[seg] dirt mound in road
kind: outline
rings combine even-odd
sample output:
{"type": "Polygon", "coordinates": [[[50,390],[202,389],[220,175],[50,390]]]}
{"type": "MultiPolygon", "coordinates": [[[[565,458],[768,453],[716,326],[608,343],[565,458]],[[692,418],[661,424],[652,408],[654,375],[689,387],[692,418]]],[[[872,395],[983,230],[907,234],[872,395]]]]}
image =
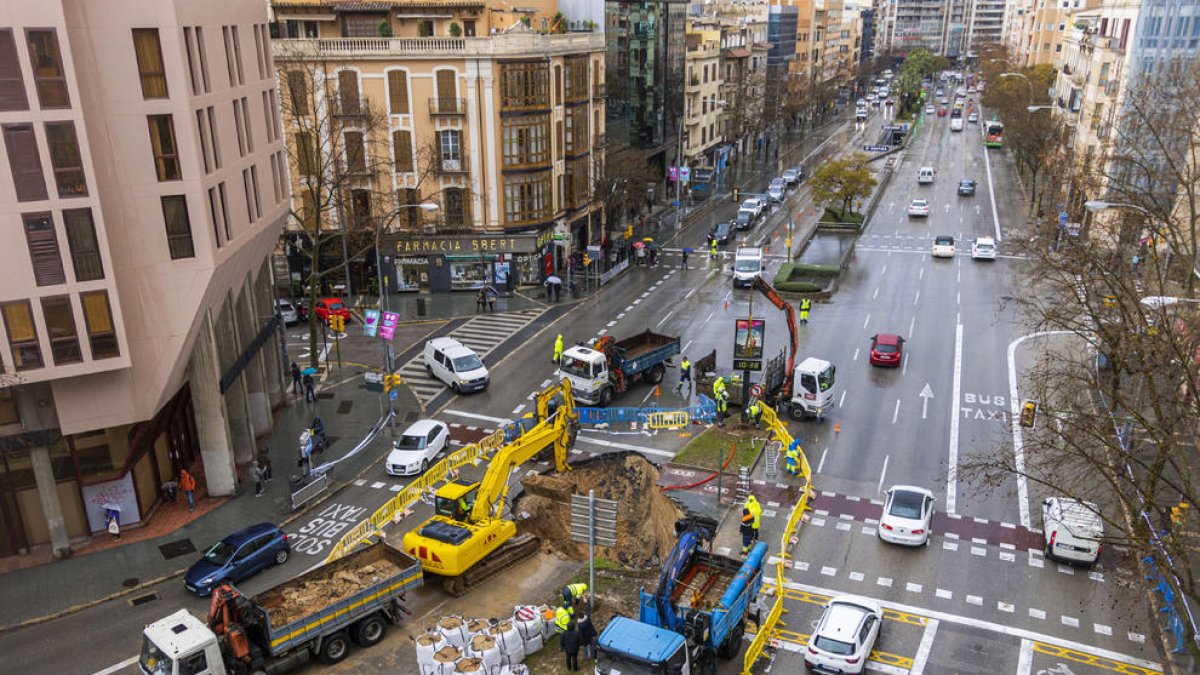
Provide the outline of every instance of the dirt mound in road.
{"type": "Polygon", "coordinates": [[[597,498],[615,500],[618,506],[616,547],[597,547],[596,555],[629,568],[657,567],[675,545],[674,522],[684,514],[681,509],[657,487],[659,470],[637,453],[600,455],[563,474],[530,476],[522,480],[524,491],[515,503],[513,511],[520,517],[527,513],[528,518],[520,521],[520,529],[541,537],[543,550],[574,560],[587,560],[588,544],[574,542],[570,536],[571,494],[586,494],[593,489],[597,498]]]}

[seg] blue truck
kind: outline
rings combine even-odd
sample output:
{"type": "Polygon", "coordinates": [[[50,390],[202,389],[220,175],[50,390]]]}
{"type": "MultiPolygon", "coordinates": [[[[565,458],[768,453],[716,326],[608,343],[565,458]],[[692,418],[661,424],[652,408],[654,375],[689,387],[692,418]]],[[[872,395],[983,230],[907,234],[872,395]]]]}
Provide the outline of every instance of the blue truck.
{"type": "Polygon", "coordinates": [[[606,334],[588,346],[579,345],[568,348],[561,356],[556,377],[570,379],[573,398],[579,403],[607,407],[616,396],[626,391],[631,384],[641,380],[653,385],[661,383],[670,359],[681,352],[680,339],[648,330],[620,341],[606,334]]]}
{"type": "Polygon", "coordinates": [[[639,620],[616,616],[605,628],[598,640],[596,674],[601,675],[664,675],[683,673],[715,672],[715,657],[734,659],[740,651],[746,625],[762,583],[768,545],[757,542],[744,560],[714,554],[704,548],[710,545],[716,529],[716,521],[692,515],[676,523],[678,541],[663,567],[657,590],[651,594],[641,589],[639,620]]]}

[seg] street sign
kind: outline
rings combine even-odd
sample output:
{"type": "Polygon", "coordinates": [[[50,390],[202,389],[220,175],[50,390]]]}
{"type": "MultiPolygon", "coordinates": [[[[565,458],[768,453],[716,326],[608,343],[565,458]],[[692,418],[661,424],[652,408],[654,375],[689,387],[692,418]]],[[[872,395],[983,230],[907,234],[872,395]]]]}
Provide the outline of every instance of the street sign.
{"type": "Polygon", "coordinates": [[[1069,237],[1079,237],[1081,230],[1081,223],[1075,222],[1068,222],[1065,226],[1066,231],[1069,237]]]}
{"type": "Polygon", "coordinates": [[[892,149],[888,146],[880,146],[866,145],[862,148],[868,152],[886,152],[892,149]]]}
{"type": "Polygon", "coordinates": [[[393,389],[388,393],[389,399],[394,400],[398,397],[397,396],[398,390],[394,389],[393,389]]]}
{"type": "Polygon", "coordinates": [[[680,179],[684,184],[688,183],[690,178],[691,172],[690,167],[683,166],[679,168],[679,173],[680,179]]]}
{"type": "Polygon", "coordinates": [[[379,332],[381,337],[386,340],[392,340],[394,336],[396,325],[399,318],[399,314],[394,312],[383,312],[379,332]]]}
{"type": "Polygon", "coordinates": [[[881,130],[892,131],[901,131],[904,127],[897,125],[881,125],[881,130]]]}
{"type": "Polygon", "coordinates": [[[1069,217],[1068,213],[1065,211],[1061,211],[1059,214],[1059,222],[1060,226],[1064,226],[1068,223],[1069,217]]]}
{"type": "Polygon", "coordinates": [[[763,388],[761,383],[754,383],[750,388],[750,395],[757,398],[763,396],[763,388]]]}
{"type": "Polygon", "coordinates": [[[594,498],[592,506],[589,506],[589,495],[579,494],[571,494],[570,531],[571,539],[579,543],[588,544],[591,540],[590,535],[593,530],[591,517],[594,513],[594,523],[595,545],[611,547],[616,546],[617,519],[617,502],[613,500],[594,498]]]}
{"type": "Polygon", "coordinates": [[[368,309],[364,311],[364,332],[367,337],[375,337],[378,331],[380,315],[380,310],[368,309]]]}
{"type": "Polygon", "coordinates": [[[678,167],[674,166],[670,166],[668,169],[668,177],[671,182],[676,182],[678,179],[678,167]]]}

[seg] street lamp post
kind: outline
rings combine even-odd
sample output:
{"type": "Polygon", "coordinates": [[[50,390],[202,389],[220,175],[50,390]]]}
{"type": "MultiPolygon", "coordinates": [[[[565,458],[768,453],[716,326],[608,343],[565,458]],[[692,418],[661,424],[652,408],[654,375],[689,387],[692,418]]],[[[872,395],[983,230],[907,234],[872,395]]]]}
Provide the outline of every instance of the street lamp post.
{"type": "MultiPolygon", "coordinates": [[[[387,223],[391,222],[390,218],[382,221],[376,229],[375,236],[375,247],[380,310],[380,322],[382,322],[382,314],[390,309],[387,305],[387,297],[380,245],[380,237],[387,223]]],[[[393,374],[394,370],[392,351],[389,340],[381,340],[383,351],[383,355],[385,374],[389,376],[393,374]]],[[[382,387],[382,395],[387,401],[389,423],[392,436],[396,436],[396,428],[394,403],[386,387],[382,387]]],[[[418,204],[403,205],[396,208],[393,215],[397,215],[402,211],[408,209],[420,209],[427,212],[437,211],[440,207],[437,203],[429,202],[423,202],[418,204]]]]}

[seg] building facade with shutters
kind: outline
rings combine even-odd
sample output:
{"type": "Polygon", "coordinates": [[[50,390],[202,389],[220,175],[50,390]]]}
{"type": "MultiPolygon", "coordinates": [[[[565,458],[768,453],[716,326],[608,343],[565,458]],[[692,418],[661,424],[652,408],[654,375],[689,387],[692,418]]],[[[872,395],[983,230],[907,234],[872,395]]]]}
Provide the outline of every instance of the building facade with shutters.
{"type": "MultiPolygon", "coordinates": [[[[296,217],[289,222],[287,237],[311,237],[314,230],[341,232],[348,245],[330,255],[353,254],[379,234],[384,271],[392,292],[424,290],[437,292],[540,283],[547,275],[564,273],[571,257],[602,241],[602,210],[593,195],[605,148],[605,102],[604,37],[591,20],[563,15],[552,0],[500,11],[478,1],[316,3],[303,0],[278,0],[272,4],[275,60],[284,97],[282,104],[296,217]],[[468,249],[443,250],[447,237],[483,242],[468,249]],[[436,203],[436,212],[407,207],[436,203]]],[[[351,282],[356,289],[366,282],[366,272],[355,281],[355,269],[374,267],[374,256],[365,256],[361,265],[351,264],[351,282]]]]}
{"type": "Polygon", "coordinates": [[[209,495],[230,495],[238,489],[238,466],[250,463],[255,437],[270,431],[272,407],[284,400],[268,260],[287,210],[287,192],[265,6],[248,0],[105,0],[32,2],[0,0],[0,230],[6,245],[0,255],[0,557],[49,549],[57,558],[69,554],[72,544],[104,530],[102,504],[117,502],[125,526],[150,518],[159,504],[160,485],[186,467],[198,475],[209,495]]]}

